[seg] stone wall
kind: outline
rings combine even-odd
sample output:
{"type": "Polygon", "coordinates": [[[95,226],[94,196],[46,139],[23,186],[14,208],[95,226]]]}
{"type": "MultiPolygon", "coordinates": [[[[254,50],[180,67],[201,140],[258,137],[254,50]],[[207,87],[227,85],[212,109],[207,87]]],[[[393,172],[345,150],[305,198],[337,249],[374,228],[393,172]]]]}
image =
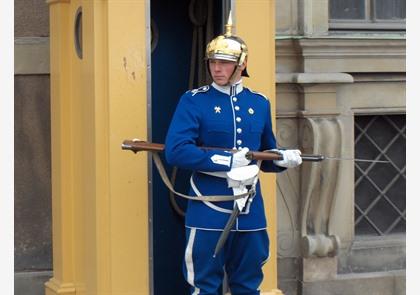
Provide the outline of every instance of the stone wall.
{"type": "MultiPolygon", "coordinates": [[[[277,138],[280,146],[300,149],[305,152],[353,159],[355,150],[354,135],[354,117],[360,115],[405,114],[405,31],[386,32],[329,31],[328,0],[277,0],[276,5],[276,96],[277,138]]],[[[321,163],[305,163],[296,169],[290,169],[277,177],[278,219],[278,265],[279,287],[286,295],[349,294],[385,294],[400,295],[405,294],[405,234],[391,236],[362,238],[355,235],[354,207],[355,189],[355,166],[353,161],[325,161],[321,163]]]]}
{"type": "Polygon", "coordinates": [[[50,113],[49,45],[49,37],[48,5],[45,0],[26,1],[22,0],[15,0],[15,79],[14,148],[15,184],[14,201],[15,211],[14,216],[15,256],[14,260],[15,278],[15,295],[30,295],[44,294],[44,284],[52,274],[51,200],[50,113]]]}

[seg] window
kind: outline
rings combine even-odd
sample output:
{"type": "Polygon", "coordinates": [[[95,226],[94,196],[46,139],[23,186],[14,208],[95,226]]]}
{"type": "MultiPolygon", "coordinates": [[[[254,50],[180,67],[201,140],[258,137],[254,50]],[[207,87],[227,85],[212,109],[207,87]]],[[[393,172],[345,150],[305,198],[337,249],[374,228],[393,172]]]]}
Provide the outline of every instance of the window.
{"type": "Polygon", "coordinates": [[[329,0],[329,7],[330,29],[370,29],[405,30],[406,6],[406,0],[329,0]]]}
{"type": "Polygon", "coordinates": [[[405,233],[406,223],[406,160],[405,156],[406,138],[405,132],[406,128],[405,115],[371,115],[367,116],[355,116],[355,157],[359,158],[388,161],[390,163],[360,162],[355,162],[355,231],[357,235],[383,236],[395,233],[405,233]]]}

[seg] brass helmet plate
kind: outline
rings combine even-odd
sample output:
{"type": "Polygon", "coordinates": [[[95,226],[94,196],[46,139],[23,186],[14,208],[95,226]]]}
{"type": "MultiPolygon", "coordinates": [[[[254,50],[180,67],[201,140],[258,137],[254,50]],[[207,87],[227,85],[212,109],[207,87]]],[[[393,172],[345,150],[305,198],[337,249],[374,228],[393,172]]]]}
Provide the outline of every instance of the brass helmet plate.
{"type": "Polygon", "coordinates": [[[247,57],[248,51],[247,46],[243,40],[236,36],[232,36],[220,35],[212,40],[207,46],[206,51],[206,59],[219,59],[231,61],[235,62],[240,65],[244,62],[246,55],[247,57]]]}
{"type": "Polygon", "coordinates": [[[241,66],[245,59],[248,54],[248,49],[246,44],[240,37],[232,35],[232,30],[233,26],[231,13],[230,12],[227,24],[225,25],[226,31],[224,35],[220,35],[215,38],[209,43],[206,48],[206,59],[219,59],[231,61],[238,63],[236,64],[241,66]]]}

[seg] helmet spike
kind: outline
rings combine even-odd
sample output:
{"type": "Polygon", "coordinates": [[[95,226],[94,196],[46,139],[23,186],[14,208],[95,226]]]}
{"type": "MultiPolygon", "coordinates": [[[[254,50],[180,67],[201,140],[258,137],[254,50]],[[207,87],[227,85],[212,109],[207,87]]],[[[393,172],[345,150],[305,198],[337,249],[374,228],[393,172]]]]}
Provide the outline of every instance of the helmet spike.
{"type": "Polygon", "coordinates": [[[226,31],[225,36],[232,36],[232,30],[233,26],[232,17],[232,13],[230,10],[229,14],[228,21],[226,25],[225,24],[225,29],[226,31]]]}
{"type": "MultiPolygon", "coordinates": [[[[230,10],[228,20],[225,26],[225,33],[216,37],[207,44],[206,51],[206,59],[217,59],[230,61],[235,62],[237,66],[241,66],[245,61],[248,54],[248,49],[246,43],[239,37],[234,35],[232,31],[234,27],[232,19],[232,12],[230,10]]],[[[250,77],[249,76],[245,68],[242,73],[242,76],[250,77]]]]}

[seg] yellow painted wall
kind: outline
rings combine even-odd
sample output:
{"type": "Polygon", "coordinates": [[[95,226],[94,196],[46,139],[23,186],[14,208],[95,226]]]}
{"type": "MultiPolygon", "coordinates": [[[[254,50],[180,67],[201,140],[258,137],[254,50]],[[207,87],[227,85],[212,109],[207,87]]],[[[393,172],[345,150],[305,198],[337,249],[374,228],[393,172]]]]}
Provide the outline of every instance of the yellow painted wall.
{"type": "MultiPolygon", "coordinates": [[[[244,83],[250,88],[266,95],[270,99],[273,127],[275,129],[275,113],[276,107],[275,84],[275,0],[236,0],[233,6],[236,22],[236,33],[247,43],[249,51],[248,64],[247,68],[250,78],[244,79],[244,83]]],[[[270,258],[264,267],[264,281],[261,289],[265,292],[281,293],[277,289],[277,241],[276,182],[275,174],[267,174],[261,175],[262,191],[263,193],[268,224],[268,231],[270,239],[270,258]]]]}
{"type": "Polygon", "coordinates": [[[72,170],[72,153],[70,145],[71,117],[70,71],[71,65],[70,60],[66,57],[70,56],[70,37],[68,33],[70,18],[70,4],[65,1],[50,1],[50,42],[50,55],[51,105],[51,141],[52,163],[52,196],[53,264],[54,276],[46,285],[46,294],[75,294],[75,279],[74,266],[75,262],[74,251],[73,221],[74,221],[72,170]]]}
{"type": "Polygon", "coordinates": [[[123,139],[135,137],[142,138],[147,138],[147,57],[146,45],[150,41],[146,39],[146,16],[147,10],[146,1],[108,1],[108,38],[107,42],[109,50],[107,57],[108,65],[108,86],[109,100],[107,105],[109,112],[108,120],[109,174],[110,180],[109,185],[111,213],[109,217],[110,227],[111,267],[112,294],[145,294],[149,289],[149,250],[148,231],[149,227],[148,204],[148,170],[147,154],[136,155],[121,151],[120,147],[123,139]]]}
{"type": "Polygon", "coordinates": [[[149,294],[148,204],[147,156],[130,154],[121,150],[121,140],[135,136],[147,139],[147,76],[146,23],[147,1],[64,1],[50,1],[51,57],[51,97],[53,212],[53,258],[54,276],[46,285],[46,294],[149,294]],[[73,41],[75,13],[80,6],[83,12],[83,60],[76,55],[73,41]]]}

